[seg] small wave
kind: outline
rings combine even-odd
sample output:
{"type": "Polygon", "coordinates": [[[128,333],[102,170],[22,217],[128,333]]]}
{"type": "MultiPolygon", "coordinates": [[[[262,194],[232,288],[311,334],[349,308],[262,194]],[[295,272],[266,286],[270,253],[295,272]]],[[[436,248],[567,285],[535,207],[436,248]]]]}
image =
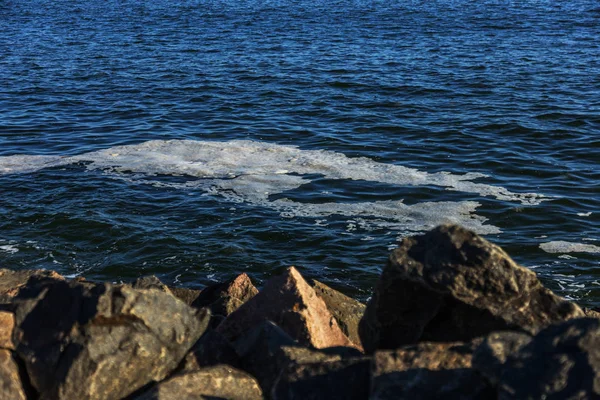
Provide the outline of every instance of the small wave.
{"type": "Polygon", "coordinates": [[[551,241],[539,245],[541,249],[549,253],[585,253],[600,254],[600,246],[589,244],[580,243],[563,241],[551,241]]]}

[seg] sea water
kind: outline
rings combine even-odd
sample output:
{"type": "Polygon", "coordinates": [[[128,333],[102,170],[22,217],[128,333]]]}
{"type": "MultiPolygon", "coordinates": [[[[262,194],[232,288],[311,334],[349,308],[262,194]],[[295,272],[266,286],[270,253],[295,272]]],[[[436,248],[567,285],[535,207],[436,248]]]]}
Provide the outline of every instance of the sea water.
{"type": "Polygon", "coordinates": [[[157,274],[165,283],[201,287],[245,271],[260,284],[289,265],[364,301],[370,294],[390,250],[405,236],[417,234],[442,223],[460,223],[504,247],[518,262],[534,270],[549,288],[588,305],[600,305],[600,8],[595,1],[302,1],[88,1],[5,0],[0,3],[0,268],[51,268],[65,275],[120,282],[149,274],[157,274]]]}

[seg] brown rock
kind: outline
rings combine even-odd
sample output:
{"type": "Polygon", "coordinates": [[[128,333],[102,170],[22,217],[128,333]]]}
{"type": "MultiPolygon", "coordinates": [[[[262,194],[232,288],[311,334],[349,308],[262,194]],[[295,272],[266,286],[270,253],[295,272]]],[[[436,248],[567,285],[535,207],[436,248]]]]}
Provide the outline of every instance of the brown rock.
{"type": "Polygon", "coordinates": [[[336,346],[355,346],[343,333],[324,303],[306,282],[295,268],[291,267],[283,274],[269,280],[262,291],[230,315],[218,326],[217,330],[230,340],[234,340],[242,334],[262,322],[268,320],[272,321],[280,327],[295,340],[301,344],[320,348],[336,346]]]}
{"type": "Polygon", "coordinates": [[[312,399],[321,399],[325,400],[338,399],[367,399],[369,392],[369,378],[370,360],[366,357],[359,357],[333,361],[310,363],[291,364],[282,372],[274,386],[271,395],[273,400],[312,399]]]}
{"type": "Polygon", "coordinates": [[[203,333],[210,318],[209,313],[196,310],[186,305],[169,294],[154,289],[138,290],[125,286],[99,285],[85,285],[75,282],[52,281],[23,289],[15,300],[16,308],[16,326],[14,336],[20,358],[24,360],[31,383],[41,394],[41,398],[58,399],[115,399],[124,397],[151,382],[161,380],[176,368],[189,349],[203,333]]]}
{"type": "Polygon", "coordinates": [[[524,333],[510,331],[494,332],[487,336],[473,354],[473,367],[481,373],[491,384],[495,386],[500,378],[504,365],[509,357],[515,355],[523,347],[531,342],[532,337],[524,333]]]}
{"type": "Polygon", "coordinates": [[[578,306],[555,295],[541,284],[533,272],[516,264],[501,248],[490,243],[476,234],[458,226],[446,225],[434,229],[426,234],[403,239],[399,248],[392,252],[361,322],[360,332],[364,347],[369,352],[379,349],[391,349],[421,341],[466,341],[500,330],[512,330],[534,333],[553,323],[583,316],[583,312],[578,306]]]}
{"type": "Polygon", "coordinates": [[[366,307],[365,305],[316,280],[312,279],[309,282],[317,294],[325,303],[328,309],[334,317],[344,334],[354,343],[361,344],[359,333],[359,324],[366,307]]]}
{"type": "Polygon", "coordinates": [[[212,326],[215,327],[226,317],[236,310],[243,304],[255,296],[259,292],[251,281],[247,274],[243,273],[228,281],[210,286],[202,290],[198,297],[193,301],[192,306],[197,308],[208,307],[211,311],[213,318],[212,326]]]}
{"type": "Polygon", "coordinates": [[[583,311],[586,317],[595,318],[600,318],[600,312],[599,312],[595,309],[586,308],[582,308],[583,311]]]}
{"type": "Polygon", "coordinates": [[[169,286],[171,293],[186,304],[191,306],[198,297],[201,292],[201,290],[187,288],[179,287],[175,287],[169,286]]]}
{"type": "Polygon", "coordinates": [[[15,318],[13,313],[8,311],[0,311],[0,348],[13,350],[15,349],[12,337],[13,332],[15,324],[15,318]]]}
{"type": "Polygon", "coordinates": [[[3,349],[0,349],[0,399],[13,400],[26,400],[27,397],[20,378],[18,366],[13,357],[11,351],[3,349]]]}
{"type": "Polygon", "coordinates": [[[218,365],[191,372],[176,375],[160,383],[134,400],[170,400],[175,399],[180,400],[215,399],[246,400],[263,399],[262,392],[256,380],[246,373],[225,365],[218,365]]]}
{"type": "Polygon", "coordinates": [[[476,347],[475,343],[421,343],[417,345],[404,347],[396,350],[380,351],[375,352],[373,359],[372,381],[370,399],[438,399],[442,398],[479,399],[486,399],[493,398],[494,391],[481,376],[477,371],[471,368],[473,352],[476,347]]]}
{"type": "Polygon", "coordinates": [[[64,277],[54,271],[46,270],[17,270],[17,271],[6,269],[0,269],[0,298],[2,299],[9,300],[17,295],[19,291],[28,281],[32,277],[37,280],[48,279],[64,280],[64,277]]]}

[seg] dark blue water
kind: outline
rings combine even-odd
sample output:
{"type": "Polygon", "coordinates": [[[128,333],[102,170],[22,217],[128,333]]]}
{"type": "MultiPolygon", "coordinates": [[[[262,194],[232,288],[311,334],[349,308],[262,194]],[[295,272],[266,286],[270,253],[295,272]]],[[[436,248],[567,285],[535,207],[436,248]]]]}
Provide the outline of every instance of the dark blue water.
{"type": "Polygon", "coordinates": [[[366,299],[396,239],[445,222],[461,222],[505,247],[517,261],[535,270],[551,289],[587,304],[600,305],[600,9],[596,0],[552,1],[162,1],[89,1],[1,0],[0,9],[0,266],[11,268],[53,268],[64,274],[115,281],[128,280],[144,274],[157,274],[166,282],[200,287],[244,270],[260,283],[290,264],[358,298],[366,299]]]}

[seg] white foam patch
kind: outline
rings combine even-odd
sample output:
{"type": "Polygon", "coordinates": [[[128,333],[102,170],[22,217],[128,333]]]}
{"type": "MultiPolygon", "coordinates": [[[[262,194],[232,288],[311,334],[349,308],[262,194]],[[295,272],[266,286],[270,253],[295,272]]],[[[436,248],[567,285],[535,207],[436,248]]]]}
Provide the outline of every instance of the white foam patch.
{"type": "Polygon", "coordinates": [[[88,169],[100,169],[135,180],[137,173],[146,177],[154,175],[185,175],[200,179],[185,183],[149,182],[159,186],[201,189],[207,193],[221,196],[232,202],[245,202],[274,208],[287,217],[322,217],[334,214],[350,217],[362,217],[371,219],[365,226],[389,226],[406,231],[424,230],[444,222],[460,223],[482,234],[499,233],[499,228],[484,224],[485,218],[472,214],[479,204],[475,202],[428,202],[408,206],[399,201],[388,201],[349,203],[298,203],[288,199],[270,200],[270,195],[292,190],[310,182],[306,175],[318,175],[329,179],[370,181],[400,186],[434,185],[451,190],[465,192],[528,205],[536,205],[545,200],[544,196],[536,193],[514,193],[505,188],[472,181],[486,176],[478,173],[456,174],[441,172],[432,174],[412,168],[376,162],[368,158],[351,158],[340,153],[323,150],[302,150],[296,147],[255,141],[237,140],[224,142],[179,140],[158,140],[132,145],[117,146],[102,150],[69,157],[41,156],[18,156],[0,157],[0,173],[29,173],[44,168],[86,161],[88,169]]]}
{"type": "Polygon", "coordinates": [[[600,254],[600,246],[589,244],[571,242],[563,241],[550,241],[552,242],[543,243],[539,245],[541,249],[549,253],[585,253],[600,254]]]}
{"type": "Polygon", "coordinates": [[[7,244],[5,245],[0,245],[0,251],[11,254],[14,254],[18,252],[19,250],[15,245],[7,244]]]}

